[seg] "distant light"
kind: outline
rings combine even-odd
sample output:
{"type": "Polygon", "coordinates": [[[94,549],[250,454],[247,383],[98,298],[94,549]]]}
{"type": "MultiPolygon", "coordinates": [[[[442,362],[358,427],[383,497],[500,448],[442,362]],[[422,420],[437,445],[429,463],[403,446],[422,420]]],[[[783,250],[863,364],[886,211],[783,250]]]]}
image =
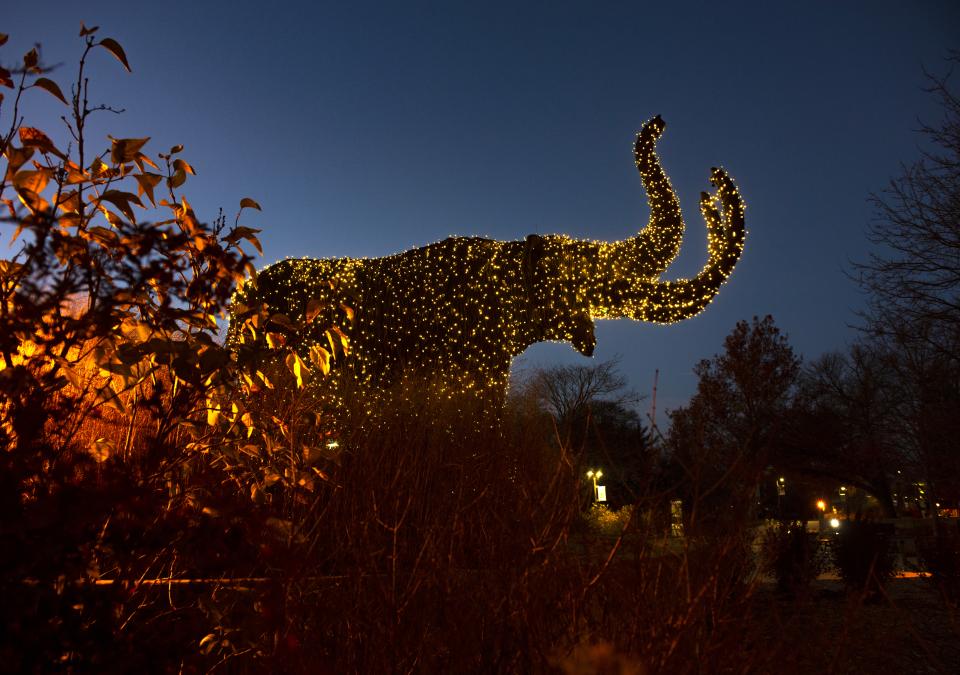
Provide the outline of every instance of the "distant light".
{"type": "Polygon", "coordinates": [[[826,503],[825,501],[821,499],[816,502],[817,507],[821,512],[825,511],[826,507],[826,503]]]}
{"type": "Polygon", "coordinates": [[[338,441],[334,440],[327,442],[326,448],[331,449],[335,449],[339,447],[339,445],[338,441]]]}
{"type": "Polygon", "coordinates": [[[831,518],[829,522],[831,528],[837,529],[840,525],[840,523],[839,519],[835,518],[831,518]]]}

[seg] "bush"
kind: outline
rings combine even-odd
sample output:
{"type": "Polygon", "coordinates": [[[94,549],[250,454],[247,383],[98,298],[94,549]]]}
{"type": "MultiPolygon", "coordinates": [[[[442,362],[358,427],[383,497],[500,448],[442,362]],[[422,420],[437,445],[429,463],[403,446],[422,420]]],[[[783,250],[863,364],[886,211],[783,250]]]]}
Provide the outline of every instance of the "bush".
{"type": "Polygon", "coordinates": [[[584,517],[590,529],[599,534],[616,537],[622,534],[633,516],[634,509],[630,504],[617,510],[610,509],[606,504],[594,503],[584,517]]]}
{"type": "Polygon", "coordinates": [[[918,551],[922,567],[927,574],[927,579],[937,590],[949,605],[956,608],[960,602],[960,522],[956,522],[951,526],[938,522],[934,535],[917,540],[918,551]]]}
{"type": "Polygon", "coordinates": [[[794,597],[802,596],[808,591],[810,583],[823,571],[824,561],[820,554],[820,545],[816,535],[812,535],[806,531],[806,524],[801,521],[787,521],[778,523],[765,531],[761,544],[765,572],[774,576],[778,591],[794,597]]]}
{"type": "MultiPolygon", "coordinates": [[[[111,108],[87,102],[93,92],[85,67],[100,55],[130,68],[123,47],[87,28],[81,30],[82,54],[69,99],[52,79],[37,46],[9,69],[0,66],[0,91],[13,90],[0,109],[6,130],[0,132],[0,221],[12,230],[9,259],[0,259],[0,552],[0,650],[5,666],[15,671],[80,670],[144,671],[163,661],[198,663],[216,657],[205,637],[223,632],[223,617],[197,588],[165,592],[158,579],[200,576],[245,576],[263,571],[256,552],[285,545],[287,514],[316,476],[303,448],[286,438],[304,428],[283,415],[303,409],[260,406],[255,392],[281,388],[289,398],[302,395],[301,373],[281,371],[266,382],[269,360],[232,354],[219,342],[217,318],[223,319],[236,283],[251,269],[252,258],[240,245],[259,247],[255,230],[217,218],[212,224],[201,223],[180,189],[194,172],[177,145],[164,154],[147,149],[148,138],[112,138],[107,148],[94,148],[89,136],[90,116],[111,108]],[[66,106],[66,130],[59,136],[28,126],[24,109],[35,97],[50,95],[66,106]],[[254,498],[272,485],[277,499],[254,498]]],[[[262,312],[252,312],[249,321],[269,325],[262,312]]],[[[260,208],[253,200],[243,199],[240,208],[260,208]]],[[[269,357],[285,363],[283,349],[269,357]]]]}
{"type": "Polygon", "coordinates": [[[833,543],[832,553],[834,562],[845,585],[851,590],[862,594],[869,599],[875,599],[881,592],[883,587],[894,575],[894,554],[891,544],[893,525],[862,519],[844,521],[833,543]]]}

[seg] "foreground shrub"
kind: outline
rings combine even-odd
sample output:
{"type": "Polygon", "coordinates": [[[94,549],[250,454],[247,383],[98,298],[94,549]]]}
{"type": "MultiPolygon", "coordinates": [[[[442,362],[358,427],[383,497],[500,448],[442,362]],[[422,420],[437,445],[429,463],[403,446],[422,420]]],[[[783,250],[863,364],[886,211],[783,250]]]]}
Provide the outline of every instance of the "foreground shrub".
{"type": "Polygon", "coordinates": [[[864,519],[844,521],[834,541],[832,550],[834,563],[845,585],[850,589],[872,599],[879,595],[883,587],[894,575],[894,553],[892,547],[892,526],[864,519]]]}
{"type": "Polygon", "coordinates": [[[933,536],[918,539],[917,544],[922,569],[927,573],[927,579],[937,590],[950,606],[957,607],[960,602],[960,525],[956,521],[951,525],[938,522],[933,536]]]}
{"type": "Polygon", "coordinates": [[[764,562],[764,571],[775,578],[778,591],[794,597],[805,595],[809,589],[810,584],[823,571],[824,561],[820,553],[820,545],[816,535],[812,535],[806,531],[806,524],[801,521],[786,521],[777,523],[764,532],[761,542],[761,549],[764,562]]]}
{"type": "MultiPolygon", "coordinates": [[[[222,215],[211,224],[201,222],[180,190],[194,171],[177,145],[165,153],[148,150],[148,138],[114,138],[98,149],[89,136],[90,116],[111,108],[95,103],[87,68],[99,55],[130,69],[126,53],[116,40],[99,37],[97,28],[81,28],[82,53],[72,88],[55,83],[36,46],[11,68],[0,67],[0,114],[0,222],[10,228],[10,258],[0,260],[0,553],[0,652],[6,669],[25,672],[61,669],[138,672],[198,652],[195,645],[222,625],[221,618],[197,601],[197,589],[190,589],[191,602],[173,604],[157,580],[213,572],[221,576],[250,571],[258,547],[281,537],[283,500],[260,504],[251,499],[252,485],[284,484],[292,496],[304,488],[302,448],[283,441],[292,426],[276,414],[255,416],[244,407],[253,390],[272,387],[256,359],[232,355],[218,340],[218,327],[236,283],[251,269],[251,259],[240,244],[260,247],[253,228],[227,225],[222,215]],[[57,135],[28,125],[25,107],[37,96],[52,96],[64,105],[67,130],[57,135]]],[[[286,375],[298,392],[303,378],[295,360],[286,375]]],[[[264,328],[269,322],[260,310],[249,318],[264,328]]],[[[253,200],[243,199],[240,208],[260,208],[253,200]]],[[[270,357],[286,364],[282,348],[270,357]]]]}

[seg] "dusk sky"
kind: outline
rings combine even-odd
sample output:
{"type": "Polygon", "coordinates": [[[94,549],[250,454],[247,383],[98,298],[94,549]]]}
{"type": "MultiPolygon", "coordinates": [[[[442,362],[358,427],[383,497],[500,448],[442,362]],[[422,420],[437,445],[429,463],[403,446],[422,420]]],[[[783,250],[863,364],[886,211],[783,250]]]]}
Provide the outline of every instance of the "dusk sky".
{"type": "MultiPolygon", "coordinates": [[[[681,255],[665,277],[694,275],[706,259],[706,233],[697,208],[698,193],[709,188],[710,166],[722,165],[731,173],[747,203],[747,241],[742,261],[710,307],[693,320],[667,327],[626,321],[598,322],[596,360],[619,356],[633,387],[648,395],[657,367],[660,371],[658,410],[681,406],[695,389],[694,363],[717,352],[737,320],[770,313],[807,361],[849,343],[863,297],[844,273],[870,250],[863,234],[872,212],[867,199],[918,154],[918,120],[936,124],[941,112],[924,88],[923,68],[943,75],[947,49],[960,47],[960,2],[659,3],[481,2],[194,2],[95,2],[6,3],[0,31],[11,35],[0,56],[7,66],[38,41],[46,64],[64,63],[52,76],[67,91],[83,43],[77,36],[81,20],[124,45],[133,73],[127,74],[105,50],[91,58],[91,101],[126,109],[121,116],[102,113],[90,136],[107,148],[107,135],[154,138],[145,149],[152,157],[179,142],[198,174],[184,190],[201,219],[212,220],[221,206],[232,217],[242,196],[257,199],[264,212],[245,212],[244,223],[263,228],[264,265],[289,256],[381,256],[460,234],[517,240],[531,233],[560,233],[591,239],[621,239],[645,225],[648,211],[630,150],[643,121],[660,113],[669,125],[657,148],[685,209],[687,231],[681,255]]],[[[25,103],[26,123],[57,133],[62,104],[38,90],[25,103]]],[[[519,364],[589,363],[568,345],[549,344],[529,349],[519,364]]]]}

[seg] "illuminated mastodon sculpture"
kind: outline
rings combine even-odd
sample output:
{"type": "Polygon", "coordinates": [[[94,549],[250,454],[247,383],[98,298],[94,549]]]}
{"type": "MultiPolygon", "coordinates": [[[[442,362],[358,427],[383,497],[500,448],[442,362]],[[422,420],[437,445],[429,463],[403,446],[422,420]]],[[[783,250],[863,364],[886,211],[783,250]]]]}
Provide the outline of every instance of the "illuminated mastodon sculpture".
{"type": "MultiPolygon", "coordinates": [[[[678,201],[656,153],[654,145],[666,126],[659,116],[645,124],[635,140],[635,157],[651,210],[649,224],[634,237],[617,242],[578,240],[562,235],[529,235],[525,240],[501,242],[482,238],[457,237],[383,258],[286,259],[264,269],[237,293],[235,308],[261,304],[302,323],[311,300],[318,298],[333,308],[345,304],[356,312],[349,329],[352,356],[338,367],[352,369],[362,382],[383,386],[406,367],[458,381],[466,388],[500,387],[506,382],[512,358],[537,341],[568,341],[582,354],[591,356],[595,343],[593,319],[629,318],[667,324],[693,317],[707,306],[736,265],[744,246],[744,205],[731,178],[721,168],[711,170],[715,194],[701,193],[700,207],[707,226],[708,261],[696,278],[665,281],[658,278],[679,252],[684,225],[678,201]]],[[[323,325],[307,337],[302,353],[323,337],[323,325]]],[[[236,319],[231,339],[236,339],[236,319]]]]}

